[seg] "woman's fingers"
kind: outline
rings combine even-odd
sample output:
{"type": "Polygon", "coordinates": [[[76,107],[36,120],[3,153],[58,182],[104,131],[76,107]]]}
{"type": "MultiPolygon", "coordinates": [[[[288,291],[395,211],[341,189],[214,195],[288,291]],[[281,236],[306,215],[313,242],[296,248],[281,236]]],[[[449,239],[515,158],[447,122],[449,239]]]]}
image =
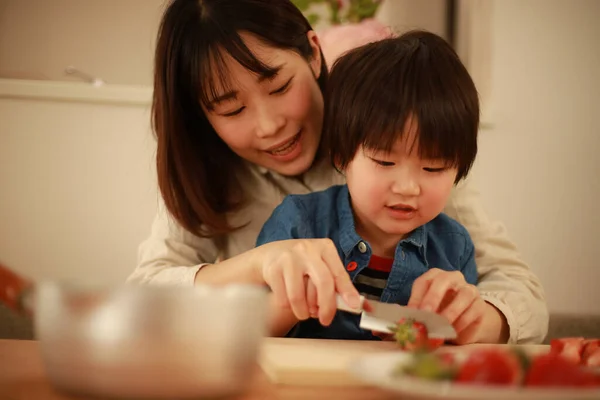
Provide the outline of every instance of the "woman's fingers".
{"type": "Polygon", "coordinates": [[[300,269],[296,268],[293,263],[289,263],[283,266],[283,277],[285,284],[288,300],[293,312],[299,320],[304,320],[309,318],[308,306],[306,298],[306,289],[304,283],[304,275],[300,269]]]}
{"type": "Polygon", "coordinates": [[[308,307],[309,314],[311,318],[318,318],[319,314],[319,308],[317,295],[317,291],[315,286],[307,276],[304,278],[306,287],[306,296],[308,307]]]}
{"type": "Polygon", "coordinates": [[[308,273],[310,284],[314,286],[317,295],[318,313],[319,320],[322,325],[328,326],[334,318],[336,311],[335,288],[334,280],[327,265],[319,255],[312,254],[308,254],[306,263],[310,266],[308,273]]]}
{"type": "Polygon", "coordinates": [[[360,307],[360,296],[342,262],[341,261],[335,246],[331,240],[326,240],[323,245],[322,258],[328,267],[331,275],[333,277],[335,288],[335,292],[340,294],[344,300],[350,307],[355,308],[360,307]]]}
{"type": "Polygon", "coordinates": [[[337,310],[336,293],[340,294],[349,306],[357,309],[360,305],[360,297],[341,261],[336,248],[332,241],[328,239],[310,239],[308,240],[292,240],[281,243],[279,247],[270,252],[263,267],[263,277],[274,293],[278,302],[283,307],[289,306],[294,314],[298,319],[303,320],[315,315],[315,307],[320,322],[324,325],[329,325],[333,319],[337,310]]]}
{"type": "Polygon", "coordinates": [[[276,303],[279,307],[284,308],[290,308],[290,304],[288,300],[287,292],[285,283],[283,275],[278,269],[274,268],[269,268],[264,274],[265,281],[269,286],[273,294],[276,303]]]}

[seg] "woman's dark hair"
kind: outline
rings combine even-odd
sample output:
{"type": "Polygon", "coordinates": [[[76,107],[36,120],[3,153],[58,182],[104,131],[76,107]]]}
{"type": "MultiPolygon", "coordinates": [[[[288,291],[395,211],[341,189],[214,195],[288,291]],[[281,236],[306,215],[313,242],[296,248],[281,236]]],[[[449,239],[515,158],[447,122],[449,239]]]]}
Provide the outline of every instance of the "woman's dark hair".
{"type": "MultiPolygon", "coordinates": [[[[243,161],[222,141],[208,121],[201,104],[207,105],[215,95],[215,87],[227,87],[231,78],[225,66],[224,57],[226,53],[250,71],[264,77],[272,76],[277,70],[258,59],[247,47],[240,36],[240,32],[251,34],[270,46],[296,52],[308,60],[314,55],[307,34],[312,28],[301,12],[288,0],[172,0],[162,18],[158,34],[155,56],[154,87],[152,110],[153,129],[157,140],[157,165],[158,185],[166,207],[170,213],[185,229],[199,236],[210,237],[225,234],[236,229],[227,222],[227,214],[240,208],[246,197],[239,182],[243,161]]],[[[323,91],[327,78],[327,67],[321,53],[322,62],[318,83],[323,91]]]]}
{"type": "Polygon", "coordinates": [[[421,157],[445,160],[448,166],[457,167],[456,183],[466,176],[475,159],[477,151],[477,139],[480,111],[477,90],[468,72],[451,46],[441,37],[425,31],[410,31],[398,37],[386,39],[359,47],[347,53],[335,62],[330,73],[325,99],[325,112],[323,134],[323,148],[329,153],[332,163],[338,168],[344,169],[354,157],[360,146],[372,150],[389,152],[393,145],[404,135],[407,122],[417,124],[417,133],[413,147],[416,143],[421,157]]]}

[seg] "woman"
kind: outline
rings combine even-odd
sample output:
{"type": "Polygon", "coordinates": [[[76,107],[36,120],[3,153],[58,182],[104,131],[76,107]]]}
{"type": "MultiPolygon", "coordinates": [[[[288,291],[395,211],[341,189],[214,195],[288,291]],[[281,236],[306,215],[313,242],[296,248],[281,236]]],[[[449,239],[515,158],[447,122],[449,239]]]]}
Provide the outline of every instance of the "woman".
{"type": "MultiPolygon", "coordinates": [[[[345,179],[330,166],[319,147],[324,107],[322,91],[327,80],[327,70],[317,37],[303,15],[287,0],[174,0],[164,13],[157,41],[153,109],[153,124],[157,140],[157,162],[158,182],[163,200],[149,238],[140,246],[139,263],[129,280],[137,283],[190,285],[241,282],[268,285],[273,292],[271,334],[283,335],[298,321],[317,316],[324,326],[330,323],[336,311],[335,293],[340,293],[351,306],[357,303],[358,295],[332,243],[327,240],[298,240],[277,242],[254,248],[256,238],[263,224],[285,195],[324,189],[345,179]]],[[[538,280],[521,260],[501,225],[489,220],[472,185],[466,181],[454,190],[445,212],[467,228],[475,244],[479,283],[477,288],[466,283],[462,275],[433,268],[414,283],[408,305],[438,311],[460,329],[458,343],[487,342],[540,342],[546,334],[548,317],[543,291],[538,280]],[[473,321],[463,311],[478,301],[481,317],[473,321]]]]}

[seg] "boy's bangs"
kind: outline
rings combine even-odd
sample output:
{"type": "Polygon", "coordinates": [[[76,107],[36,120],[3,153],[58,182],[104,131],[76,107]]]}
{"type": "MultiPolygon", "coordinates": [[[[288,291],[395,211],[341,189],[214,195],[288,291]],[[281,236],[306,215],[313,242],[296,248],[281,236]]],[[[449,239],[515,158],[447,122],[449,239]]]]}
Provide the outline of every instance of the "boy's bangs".
{"type": "Polygon", "coordinates": [[[384,81],[386,85],[364,83],[356,94],[353,109],[363,118],[356,118],[350,127],[350,136],[363,138],[362,145],[368,150],[390,152],[397,141],[402,141],[409,132],[413,131],[412,125],[416,124],[415,134],[408,146],[410,152],[417,150],[420,158],[434,160],[444,160],[447,166],[458,166],[470,150],[464,147],[466,133],[471,127],[469,121],[472,117],[463,107],[455,107],[462,102],[456,102],[457,94],[453,93],[453,89],[436,79],[437,74],[425,68],[404,68],[399,70],[389,71],[389,79],[377,78],[379,82],[384,81]]]}
{"type": "Polygon", "coordinates": [[[228,35],[224,33],[211,42],[202,46],[198,54],[198,64],[191,71],[199,71],[199,77],[195,81],[196,93],[199,93],[201,101],[206,108],[210,109],[214,100],[219,96],[234,90],[234,78],[230,72],[227,63],[227,58],[230,57],[249,71],[254,73],[258,76],[269,78],[277,74],[278,69],[270,66],[261,61],[246,45],[240,36],[236,31],[228,35]]]}

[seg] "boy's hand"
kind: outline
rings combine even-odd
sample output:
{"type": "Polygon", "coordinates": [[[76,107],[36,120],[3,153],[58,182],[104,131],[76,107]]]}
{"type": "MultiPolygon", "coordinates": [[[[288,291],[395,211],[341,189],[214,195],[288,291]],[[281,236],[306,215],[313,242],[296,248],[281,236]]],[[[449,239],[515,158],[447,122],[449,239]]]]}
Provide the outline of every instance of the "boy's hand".
{"type": "Polygon", "coordinates": [[[494,306],[484,301],[480,296],[476,286],[466,283],[463,274],[457,271],[445,271],[433,268],[415,280],[408,306],[436,312],[447,318],[453,325],[457,332],[458,336],[455,342],[459,344],[478,343],[499,343],[506,342],[508,338],[508,326],[504,317],[494,306]]]}

